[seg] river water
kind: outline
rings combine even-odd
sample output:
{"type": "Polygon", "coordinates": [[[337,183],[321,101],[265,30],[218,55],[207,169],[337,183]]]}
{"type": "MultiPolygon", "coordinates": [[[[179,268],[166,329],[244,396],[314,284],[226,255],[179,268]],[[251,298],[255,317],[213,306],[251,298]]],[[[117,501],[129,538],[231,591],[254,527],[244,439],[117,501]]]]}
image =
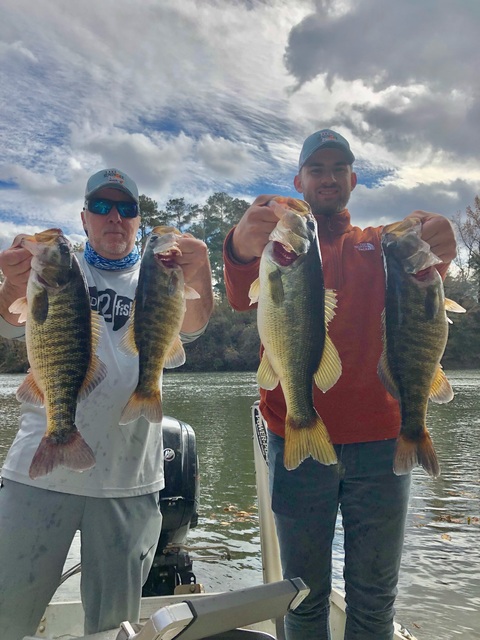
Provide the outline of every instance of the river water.
{"type": "MultiPolygon", "coordinates": [[[[410,506],[397,602],[397,619],[421,640],[480,639],[480,371],[451,371],[447,373],[455,392],[455,399],[447,405],[429,405],[428,423],[442,469],[441,477],[433,480],[420,469],[414,469],[410,506]]],[[[194,571],[207,590],[237,589],[262,583],[262,572],[252,444],[251,406],[257,398],[257,387],[254,373],[212,373],[194,374],[168,373],[164,378],[164,412],[189,424],[195,429],[200,463],[200,516],[198,526],[191,530],[188,541],[193,546],[228,545],[232,560],[219,560],[214,564],[194,559],[194,571]]],[[[0,374],[0,464],[4,458],[17,429],[18,408],[15,392],[23,376],[0,374]]],[[[342,529],[338,522],[334,546],[334,585],[342,590],[342,529]]],[[[59,587],[55,600],[78,599],[78,575],[59,587]]],[[[78,562],[78,540],[75,540],[66,564],[66,569],[78,562]]]]}

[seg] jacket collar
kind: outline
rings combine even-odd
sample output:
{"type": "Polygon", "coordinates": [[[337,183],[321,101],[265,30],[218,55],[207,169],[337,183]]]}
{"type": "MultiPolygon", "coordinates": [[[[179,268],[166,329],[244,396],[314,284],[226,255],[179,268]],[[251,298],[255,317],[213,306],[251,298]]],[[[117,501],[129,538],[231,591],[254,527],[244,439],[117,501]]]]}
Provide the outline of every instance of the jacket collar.
{"type": "Polygon", "coordinates": [[[315,216],[317,223],[319,235],[341,235],[346,233],[352,229],[350,214],[347,208],[332,216],[315,216]]]}

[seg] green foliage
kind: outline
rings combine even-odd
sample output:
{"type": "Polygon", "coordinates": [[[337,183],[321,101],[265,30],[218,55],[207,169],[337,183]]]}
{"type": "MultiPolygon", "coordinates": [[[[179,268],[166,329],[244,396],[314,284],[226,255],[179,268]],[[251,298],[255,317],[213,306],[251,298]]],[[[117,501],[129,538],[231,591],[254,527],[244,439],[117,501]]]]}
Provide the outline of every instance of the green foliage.
{"type": "Polygon", "coordinates": [[[145,195],[141,194],[139,197],[141,218],[138,236],[136,243],[140,252],[142,252],[145,245],[146,239],[151,230],[156,226],[162,224],[159,214],[157,202],[145,195]]]}
{"type": "Polygon", "coordinates": [[[159,212],[162,225],[176,227],[179,231],[183,232],[187,231],[194,218],[197,214],[199,207],[185,202],[185,198],[180,198],[170,199],[166,204],[165,210],[159,212]]]}
{"type": "Polygon", "coordinates": [[[218,192],[210,196],[204,206],[198,209],[195,223],[191,225],[190,232],[204,241],[208,245],[215,291],[220,300],[224,300],[225,290],[223,272],[223,243],[228,232],[239,220],[250,204],[242,199],[234,198],[223,192],[218,192]]]}
{"type": "Polygon", "coordinates": [[[142,194],[140,198],[141,221],[137,246],[142,252],[147,236],[156,225],[172,226],[183,232],[188,232],[205,242],[209,251],[215,294],[220,300],[224,299],[225,293],[222,252],[224,239],[228,232],[239,220],[250,204],[246,201],[232,197],[224,192],[217,192],[210,196],[204,205],[187,203],[183,197],[171,199],[166,203],[164,209],[159,210],[157,202],[142,194]]]}
{"type": "Polygon", "coordinates": [[[15,340],[9,340],[0,337],[0,373],[23,373],[27,371],[29,366],[27,356],[25,343],[15,340]]]}
{"type": "Polygon", "coordinates": [[[185,346],[187,360],[182,369],[186,371],[253,371],[257,369],[259,362],[259,353],[260,343],[256,323],[256,311],[240,313],[233,311],[226,301],[217,302],[205,334],[195,342],[185,346]]]}
{"type": "Polygon", "coordinates": [[[452,219],[456,231],[459,244],[459,249],[457,257],[454,262],[464,279],[467,279],[476,284],[476,298],[480,303],[480,197],[476,196],[474,200],[474,207],[468,206],[465,213],[465,218],[458,212],[452,219]]]}
{"type": "Polygon", "coordinates": [[[476,286],[472,280],[466,280],[461,274],[455,277],[448,275],[444,284],[446,298],[452,299],[463,307],[467,311],[463,313],[447,313],[452,322],[449,326],[449,336],[442,362],[443,368],[480,368],[480,334],[478,330],[480,319],[480,306],[476,299],[476,286]]]}

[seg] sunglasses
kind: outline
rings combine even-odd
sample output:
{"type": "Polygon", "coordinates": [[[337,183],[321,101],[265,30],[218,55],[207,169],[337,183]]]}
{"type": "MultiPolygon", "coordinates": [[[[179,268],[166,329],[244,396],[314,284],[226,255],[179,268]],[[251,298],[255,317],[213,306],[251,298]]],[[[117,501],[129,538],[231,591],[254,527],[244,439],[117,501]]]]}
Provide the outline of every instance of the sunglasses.
{"type": "Polygon", "coordinates": [[[115,207],[122,218],[134,218],[138,216],[139,210],[137,203],[129,201],[115,201],[104,198],[91,198],[86,201],[88,210],[95,214],[104,216],[109,214],[113,207],[115,207]]]}

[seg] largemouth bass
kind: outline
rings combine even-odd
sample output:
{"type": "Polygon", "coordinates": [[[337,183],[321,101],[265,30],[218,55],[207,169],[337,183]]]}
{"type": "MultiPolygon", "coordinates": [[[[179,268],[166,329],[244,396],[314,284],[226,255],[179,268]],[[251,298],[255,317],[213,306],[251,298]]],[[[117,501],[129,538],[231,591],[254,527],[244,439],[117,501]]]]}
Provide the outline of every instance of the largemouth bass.
{"type": "Polygon", "coordinates": [[[14,302],[10,308],[10,312],[20,314],[19,322],[26,321],[26,343],[30,370],[17,392],[17,400],[39,406],[45,406],[47,422],[46,431],[33,458],[28,474],[33,479],[51,472],[56,466],[64,466],[79,472],[88,469],[95,464],[94,454],[79,432],[75,424],[75,414],[78,401],[85,398],[106,376],[106,367],[95,354],[100,328],[98,317],[91,312],[88,288],[82,271],[68,241],[60,229],[51,229],[22,239],[22,245],[33,254],[26,296],[14,302]]]}
{"type": "Polygon", "coordinates": [[[128,329],[120,345],[122,351],[128,355],[139,355],[139,376],[137,386],[122,413],[120,424],[126,424],[137,419],[142,415],[151,422],[161,422],[163,414],[162,408],[161,379],[163,369],[181,366],[185,361],[185,352],[179,336],[184,317],[186,299],[199,298],[199,293],[184,284],[183,270],[173,259],[180,251],[177,241],[182,234],[175,228],[159,226],[153,229],[147,241],[142,257],[138,285],[128,329]]]}
{"type": "Polygon", "coordinates": [[[453,391],[440,364],[448,338],[448,321],[446,310],[461,312],[466,311],[454,302],[445,299],[442,278],[434,265],[441,262],[431,251],[429,245],[421,239],[421,221],[416,218],[408,218],[403,221],[386,226],[382,233],[382,247],[386,272],[386,298],[384,314],[384,346],[378,367],[378,373],[388,392],[399,401],[401,412],[401,428],[394,459],[394,472],[398,475],[407,474],[416,464],[420,465],[433,477],[440,475],[440,467],[426,423],[428,400],[440,403],[449,402],[453,397],[453,391]]]}
{"type": "Polygon", "coordinates": [[[259,333],[264,349],[257,376],[259,386],[270,391],[280,383],[285,397],[286,407],[284,465],[289,470],[295,469],[304,460],[310,456],[322,464],[328,465],[336,463],[337,458],[326,427],[314,407],[313,390],[314,383],[324,392],[333,386],[341,375],[341,364],[337,351],[328,335],[328,325],[334,315],[336,297],[334,291],[325,291],[316,222],[308,204],[300,200],[278,197],[269,203],[280,218],[261,256],[259,277],[250,288],[251,303],[258,302],[257,319],[259,333]]]}

